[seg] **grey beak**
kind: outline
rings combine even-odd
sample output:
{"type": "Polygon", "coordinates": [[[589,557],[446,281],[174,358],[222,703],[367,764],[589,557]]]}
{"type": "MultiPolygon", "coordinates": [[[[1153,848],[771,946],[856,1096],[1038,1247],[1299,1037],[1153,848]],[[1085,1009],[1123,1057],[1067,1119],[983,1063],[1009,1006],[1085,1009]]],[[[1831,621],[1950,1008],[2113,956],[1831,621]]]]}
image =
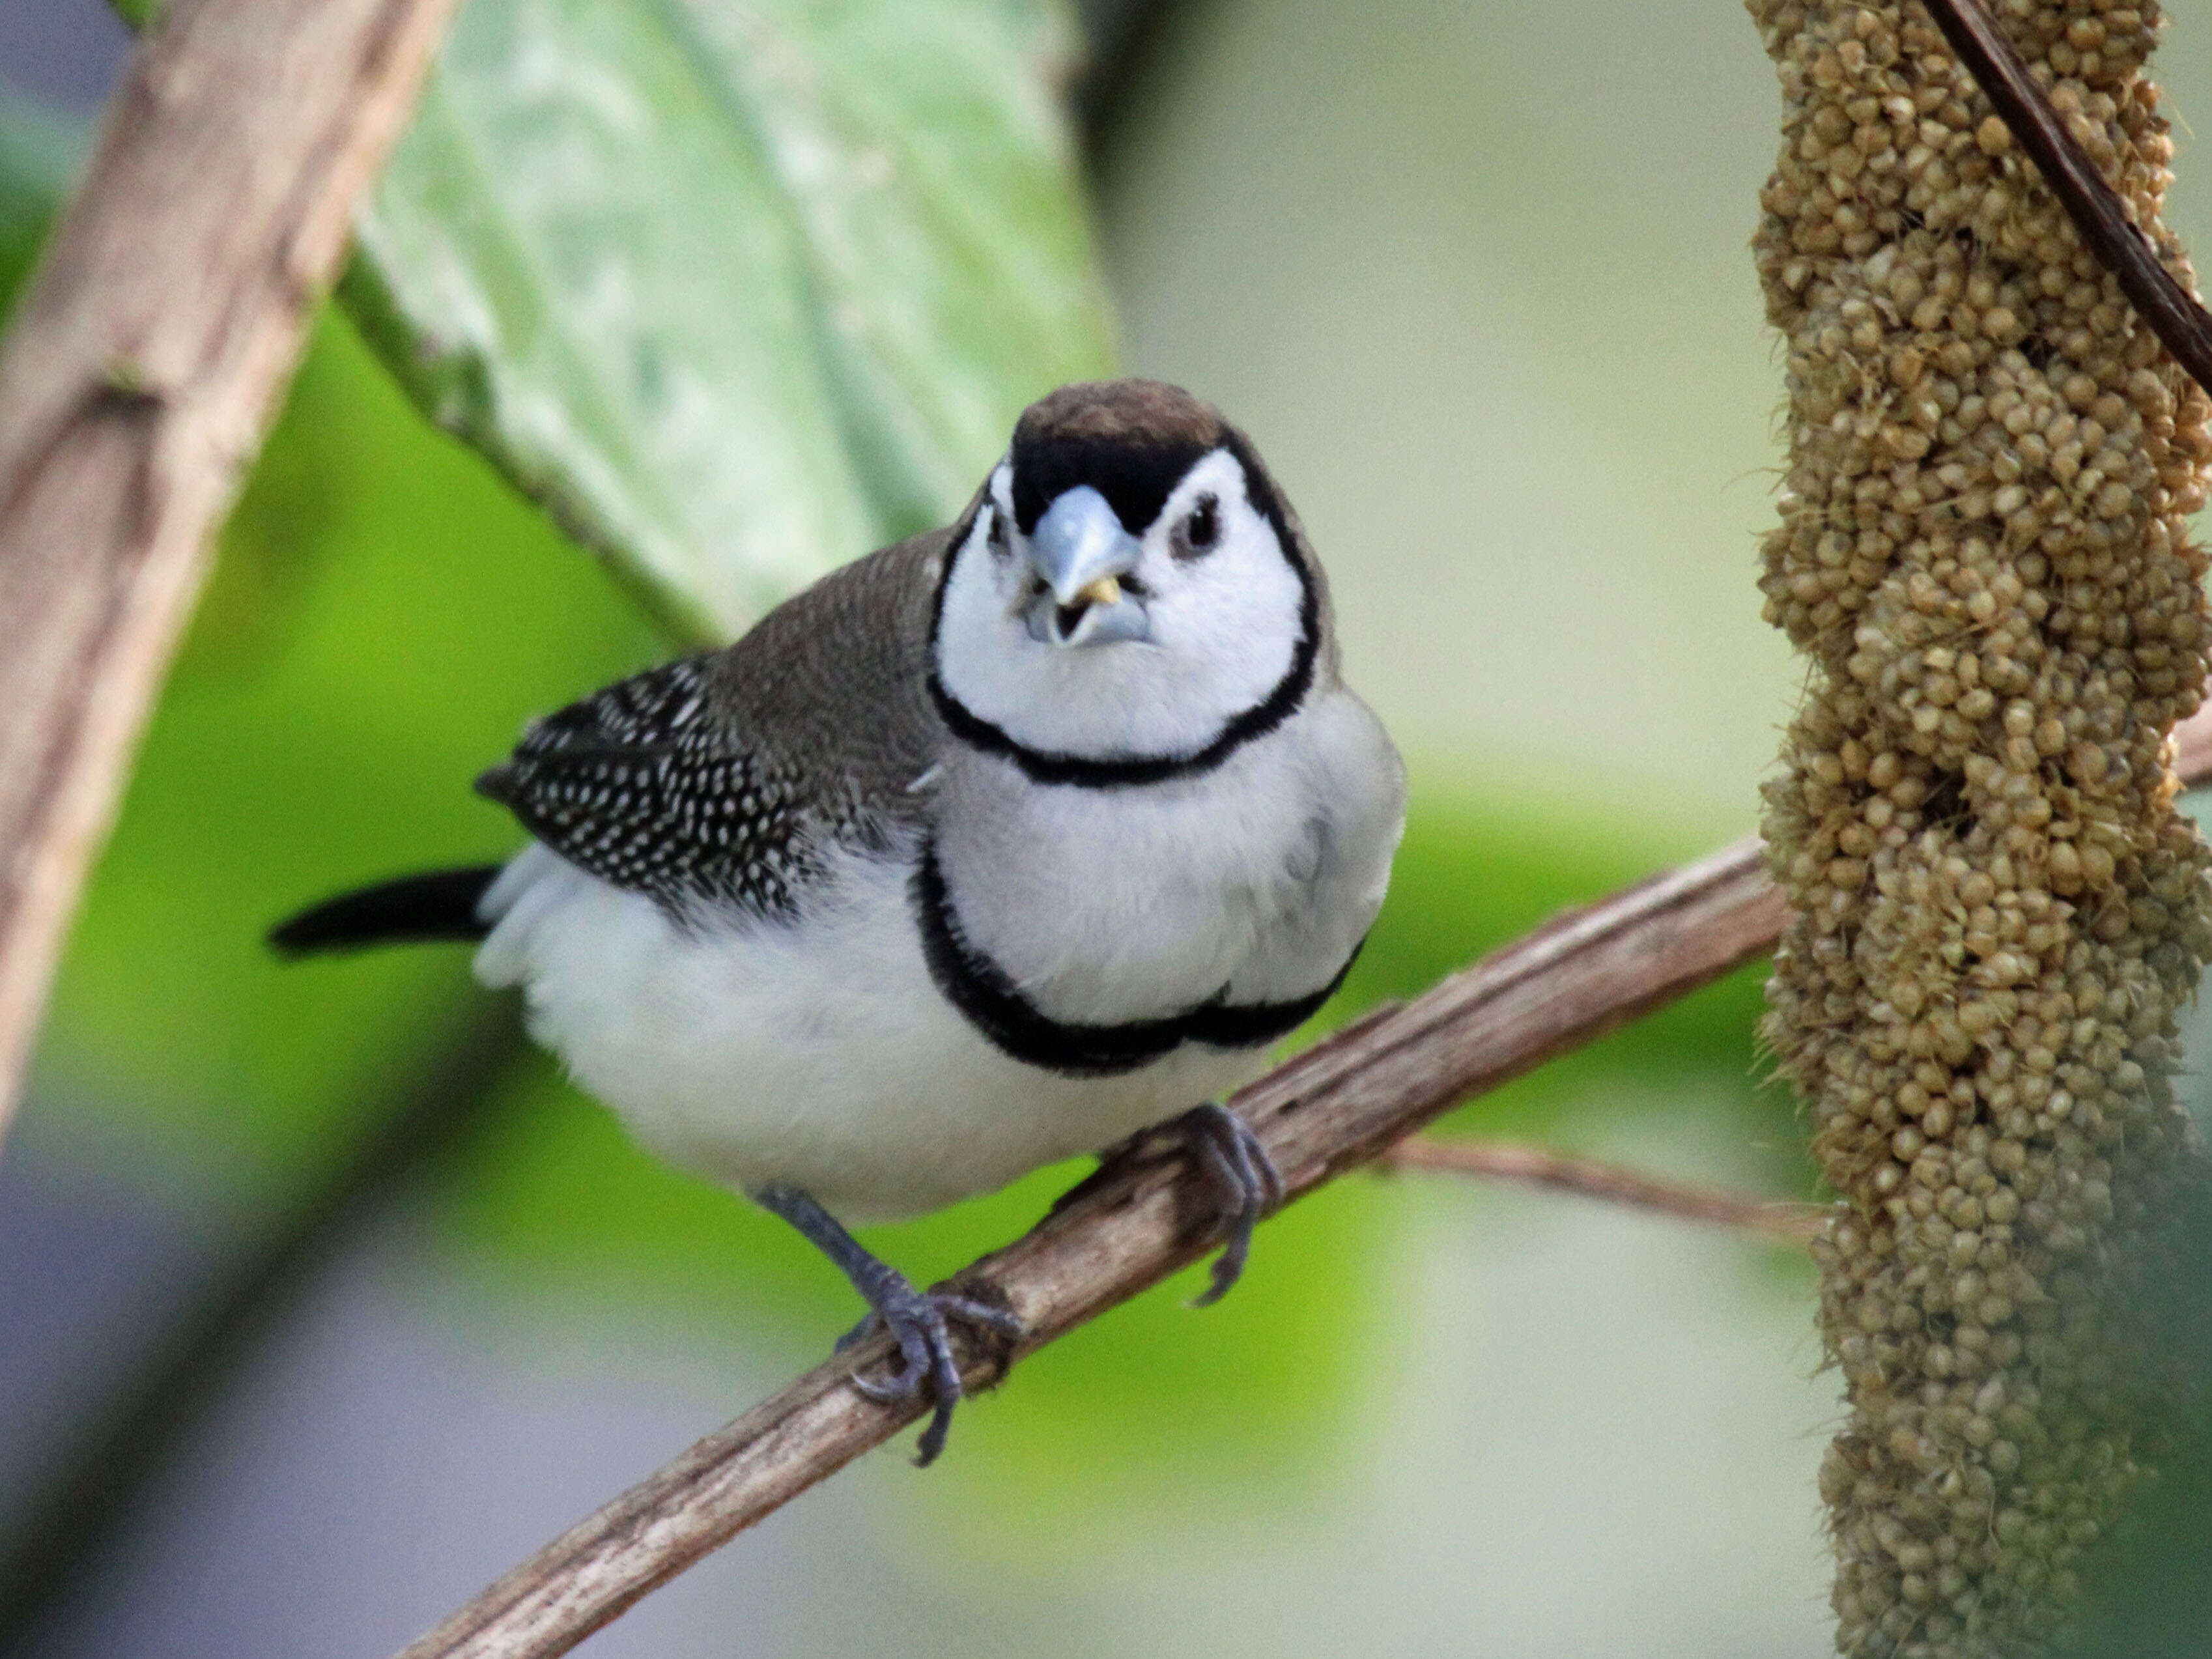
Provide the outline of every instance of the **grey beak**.
{"type": "Polygon", "coordinates": [[[1096,489],[1083,484],[1066,491],[1052,503],[1029,538],[1029,560],[1061,605],[1073,605],[1080,591],[1106,576],[1119,576],[1135,568],[1140,551],[1139,544],[1123,528],[1111,507],[1096,489]]]}
{"type": "Polygon", "coordinates": [[[1126,532],[1111,507],[1096,489],[1084,484],[1064,492],[1051,504],[1028,539],[1029,562],[1048,591],[1038,594],[1024,607],[1030,634],[1040,641],[1069,647],[1146,638],[1150,622],[1139,600],[1121,589],[1116,580],[1134,569],[1141,555],[1140,544],[1126,532]]]}

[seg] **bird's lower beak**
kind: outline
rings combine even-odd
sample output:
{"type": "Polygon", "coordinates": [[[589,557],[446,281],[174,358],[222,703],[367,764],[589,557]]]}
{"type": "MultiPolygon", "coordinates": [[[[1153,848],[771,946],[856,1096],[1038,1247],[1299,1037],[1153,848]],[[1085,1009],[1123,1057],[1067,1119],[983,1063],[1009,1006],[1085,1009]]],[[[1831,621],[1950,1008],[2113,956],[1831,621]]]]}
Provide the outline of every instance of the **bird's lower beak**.
{"type": "Polygon", "coordinates": [[[1070,647],[1147,638],[1150,621],[1140,599],[1121,581],[1138,563],[1142,550],[1098,491],[1086,484],[1067,490],[1051,503],[1029,538],[1029,557],[1036,581],[1023,607],[1030,634],[1039,641],[1070,647]]]}
{"type": "Polygon", "coordinates": [[[1038,641],[1064,647],[1083,647],[1148,638],[1150,620],[1140,601],[1111,577],[1103,577],[1072,594],[1072,603],[1062,605],[1050,590],[1038,592],[1027,604],[1024,612],[1029,634],[1038,641]]]}

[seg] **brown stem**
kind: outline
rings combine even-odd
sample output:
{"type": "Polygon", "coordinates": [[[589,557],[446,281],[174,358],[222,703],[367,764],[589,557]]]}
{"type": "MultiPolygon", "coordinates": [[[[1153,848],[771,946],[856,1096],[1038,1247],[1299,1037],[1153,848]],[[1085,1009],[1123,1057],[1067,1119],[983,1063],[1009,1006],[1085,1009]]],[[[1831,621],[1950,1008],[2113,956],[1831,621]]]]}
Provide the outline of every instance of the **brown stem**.
{"type": "Polygon", "coordinates": [[[348,240],[355,207],[402,126],[455,0],[180,0],[133,60],[79,192],[56,229],[0,355],[0,1124],[11,1106],[84,872],[111,820],[125,768],[204,571],[209,543],[290,378],[309,319],[348,240]]]}
{"type": "Polygon", "coordinates": [[[1923,0],[1935,21],[2066,211],[2090,251],[2117,279],[2129,300],[2183,369],[2209,391],[2212,391],[2212,316],[2164,266],[2123,202],[2073,136],[2012,45],[1976,0],[1923,0]]]}
{"type": "MultiPolygon", "coordinates": [[[[1568,913],[1444,981],[1411,1004],[1377,1010],[1260,1079],[1232,1101],[1272,1152],[1293,1200],[1368,1162],[1450,1108],[1680,996],[1771,949],[1781,928],[1783,896],[1762,870],[1758,842],[1747,840],[1583,910],[1568,913]]],[[[577,1524],[406,1650],[400,1659],[539,1659],[565,1652],[647,1593],[916,1419],[920,1406],[875,1404],[850,1384],[851,1371],[880,1368],[890,1356],[882,1338],[818,1366],[577,1524]]],[[[973,1264],[952,1282],[1013,1310],[1030,1334],[1012,1353],[967,1350],[963,1375],[976,1388],[996,1383],[1014,1360],[1148,1288],[1206,1251],[1207,1189],[1175,1159],[1133,1158],[1102,1169],[1020,1241],[973,1264]]],[[[2212,781],[2212,706],[2176,728],[2184,782],[2212,781]]]]}
{"type": "Polygon", "coordinates": [[[1817,1205],[1749,1199],[1658,1179],[1592,1159],[1559,1153],[1537,1147],[1496,1142],[1415,1137],[1388,1148],[1377,1162],[1386,1168],[1430,1170],[1547,1188],[1694,1220],[1759,1232],[1801,1244],[1810,1239],[1826,1219],[1826,1209],[1817,1205]]]}

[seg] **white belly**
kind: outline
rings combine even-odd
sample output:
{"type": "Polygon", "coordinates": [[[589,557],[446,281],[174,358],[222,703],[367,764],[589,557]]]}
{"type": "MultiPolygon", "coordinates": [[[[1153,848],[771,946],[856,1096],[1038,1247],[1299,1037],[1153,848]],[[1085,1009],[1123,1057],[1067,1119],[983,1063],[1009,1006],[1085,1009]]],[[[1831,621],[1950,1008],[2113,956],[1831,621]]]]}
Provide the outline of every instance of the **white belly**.
{"type": "Polygon", "coordinates": [[[804,926],[760,921],[687,933],[647,897],[617,889],[533,845],[511,865],[487,898],[485,913],[498,919],[475,964],[488,986],[524,985],[534,1036],[561,1055],[579,1084],[617,1110],[641,1143],[687,1168],[746,1190],[784,1182],[806,1192],[848,1221],[917,1213],[996,1188],[1041,1164],[1093,1151],[1212,1097],[1255,1073],[1266,1050],[1225,1052],[1188,1045],[1140,1072],[1101,1079],[1070,1079],[1018,1062],[994,1048],[946,1002],[928,977],[907,898],[907,866],[852,854],[811,896],[804,926]],[[811,902],[821,891],[835,892],[835,908],[811,902]]]}

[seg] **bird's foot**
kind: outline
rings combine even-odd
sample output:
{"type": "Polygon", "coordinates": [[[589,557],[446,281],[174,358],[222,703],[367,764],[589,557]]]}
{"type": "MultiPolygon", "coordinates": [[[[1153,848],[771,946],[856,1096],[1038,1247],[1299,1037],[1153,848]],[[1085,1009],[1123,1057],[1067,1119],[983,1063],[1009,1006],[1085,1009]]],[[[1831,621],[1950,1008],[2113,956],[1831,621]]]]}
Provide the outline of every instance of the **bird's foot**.
{"type": "Polygon", "coordinates": [[[907,1278],[871,1254],[812,1197],[797,1188],[771,1183],[751,1194],[763,1206],[790,1223],[838,1266],[873,1311],[836,1344],[841,1353],[882,1328],[889,1331],[900,1355],[898,1366],[889,1376],[875,1380],[854,1372],[854,1385],[867,1397],[884,1405],[913,1400],[927,1387],[934,1396],[934,1412],[918,1443],[916,1463],[926,1468],[944,1448],[952,1411],[964,1393],[948,1326],[953,1320],[1014,1342],[1026,1334],[1021,1322],[1011,1312],[973,1297],[943,1290],[919,1292],[907,1278]]]}
{"type": "Polygon", "coordinates": [[[1212,1264],[1210,1286],[1189,1304],[1204,1308],[1219,1300],[1237,1282],[1243,1271],[1255,1224],[1283,1203],[1285,1190],[1281,1175],[1264,1145],[1243,1120],[1219,1103],[1209,1103],[1186,1113],[1176,1123],[1186,1142],[1222,1196],[1218,1224],[1225,1246],[1212,1264]]]}
{"type": "Polygon", "coordinates": [[[927,1467],[944,1449],[953,1411],[964,1392],[958,1364],[951,1349],[950,1325],[954,1321],[1013,1342],[1025,1334],[1022,1322],[1009,1312],[972,1297],[942,1290],[918,1291],[904,1276],[878,1262],[877,1273],[855,1276],[855,1283],[872,1304],[872,1311],[836,1342],[836,1352],[843,1352],[882,1329],[889,1330],[900,1354],[897,1366],[888,1376],[871,1377],[855,1370],[851,1380],[863,1395],[882,1405],[910,1401],[927,1388],[935,1400],[931,1419],[917,1443],[916,1466],[927,1467]]]}

